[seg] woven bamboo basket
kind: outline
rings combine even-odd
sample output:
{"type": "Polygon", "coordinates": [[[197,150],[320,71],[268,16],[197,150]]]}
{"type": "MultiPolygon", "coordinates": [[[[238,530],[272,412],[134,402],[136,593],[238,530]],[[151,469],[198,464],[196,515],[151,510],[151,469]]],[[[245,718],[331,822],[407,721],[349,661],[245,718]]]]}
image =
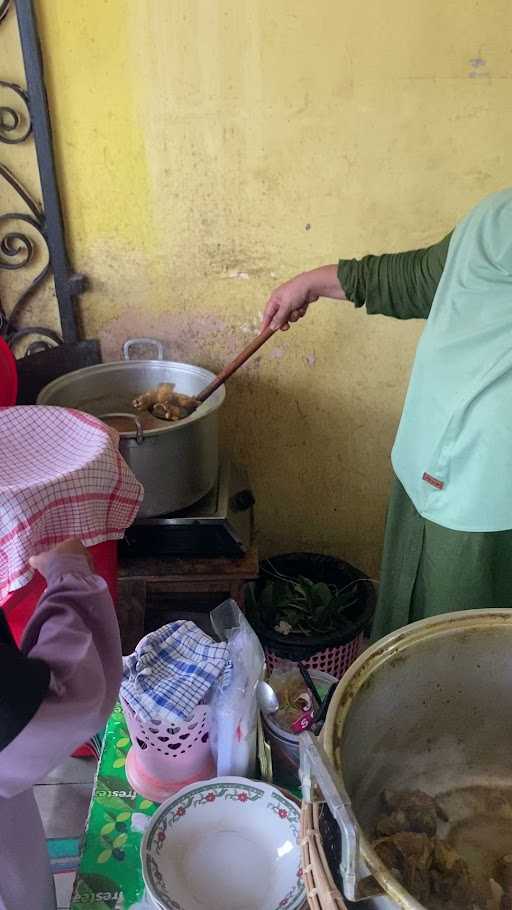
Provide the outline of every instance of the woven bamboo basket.
{"type": "Polygon", "coordinates": [[[320,828],[320,820],[322,803],[303,801],[301,812],[301,828],[300,833],[301,859],[305,889],[310,910],[348,910],[346,905],[334,880],[326,853],[324,849],[323,838],[320,828]]]}

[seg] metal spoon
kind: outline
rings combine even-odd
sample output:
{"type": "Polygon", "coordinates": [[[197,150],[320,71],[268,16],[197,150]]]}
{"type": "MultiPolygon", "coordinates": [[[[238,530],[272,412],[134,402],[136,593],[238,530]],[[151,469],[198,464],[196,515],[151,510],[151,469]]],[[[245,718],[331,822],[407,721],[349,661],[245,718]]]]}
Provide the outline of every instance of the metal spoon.
{"type": "Polygon", "coordinates": [[[259,708],[265,716],[276,713],[279,709],[279,700],[275,691],[269,683],[265,681],[260,681],[257,686],[256,691],[256,696],[259,708]]]}

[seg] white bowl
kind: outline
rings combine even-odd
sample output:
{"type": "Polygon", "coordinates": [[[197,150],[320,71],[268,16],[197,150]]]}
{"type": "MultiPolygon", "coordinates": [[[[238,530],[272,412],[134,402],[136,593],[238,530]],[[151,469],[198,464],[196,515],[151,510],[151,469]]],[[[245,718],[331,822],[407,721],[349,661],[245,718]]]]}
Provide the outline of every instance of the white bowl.
{"type": "Polygon", "coordinates": [[[152,818],[146,830],[141,849],[143,876],[149,895],[162,910],[297,910],[303,906],[305,899],[298,843],[300,814],[298,807],[275,788],[266,784],[236,777],[225,777],[188,786],[164,803],[152,818]]]}

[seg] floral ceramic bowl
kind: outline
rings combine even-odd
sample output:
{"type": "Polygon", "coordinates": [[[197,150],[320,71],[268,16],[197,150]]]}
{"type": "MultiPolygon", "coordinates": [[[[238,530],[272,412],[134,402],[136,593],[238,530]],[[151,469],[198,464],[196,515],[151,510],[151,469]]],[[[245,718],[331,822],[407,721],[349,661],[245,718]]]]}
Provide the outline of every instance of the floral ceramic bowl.
{"type": "Polygon", "coordinates": [[[299,910],[305,902],[298,843],[300,810],[278,790],[266,784],[235,777],[225,777],[188,786],[163,804],[153,817],[146,831],[141,849],[143,875],[150,896],[161,910],[299,910]]]}

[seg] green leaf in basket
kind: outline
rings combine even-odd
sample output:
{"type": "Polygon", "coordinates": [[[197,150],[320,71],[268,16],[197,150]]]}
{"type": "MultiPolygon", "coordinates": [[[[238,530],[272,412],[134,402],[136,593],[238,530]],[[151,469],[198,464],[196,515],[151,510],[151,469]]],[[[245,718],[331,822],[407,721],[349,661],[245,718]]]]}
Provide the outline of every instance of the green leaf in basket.
{"type": "Polygon", "coordinates": [[[354,623],[347,617],[347,613],[356,608],[361,601],[361,594],[357,580],[352,580],[340,587],[320,581],[315,581],[299,574],[296,578],[289,578],[277,572],[268,572],[265,579],[249,586],[248,609],[248,617],[256,626],[271,630],[285,623],[291,628],[287,634],[298,633],[323,637],[337,632],[350,633],[354,628],[354,623]]]}
{"type": "Polygon", "coordinates": [[[114,847],[120,847],[124,845],[126,843],[127,839],[127,834],[123,833],[121,834],[120,834],[114,839],[113,844],[114,847]]]}
{"type": "Polygon", "coordinates": [[[116,821],[118,822],[122,822],[126,821],[130,818],[131,814],[130,812],[122,812],[117,815],[116,816],[116,821]]]}
{"type": "Polygon", "coordinates": [[[140,804],[140,809],[143,810],[150,808],[153,804],[151,801],[144,799],[140,804]]]}
{"type": "Polygon", "coordinates": [[[115,823],[113,822],[108,822],[101,828],[100,833],[103,837],[111,833],[115,828],[115,823]]]}
{"type": "Polygon", "coordinates": [[[113,764],[113,768],[119,768],[124,767],[124,766],[126,762],[126,758],[124,756],[118,758],[114,760],[113,764]]]}
{"type": "Polygon", "coordinates": [[[99,864],[103,864],[107,862],[111,858],[112,854],[112,848],[107,848],[102,851],[98,856],[96,862],[99,864]]]}
{"type": "Polygon", "coordinates": [[[327,584],[321,582],[313,585],[311,589],[312,599],[321,606],[327,606],[331,605],[333,599],[331,591],[327,584]]]}
{"type": "Polygon", "coordinates": [[[310,579],[304,576],[300,575],[297,577],[297,581],[293,582],[293,586],[297,591],[302,592],[311,592],[314,588],[316,583],[310,579]]]}

